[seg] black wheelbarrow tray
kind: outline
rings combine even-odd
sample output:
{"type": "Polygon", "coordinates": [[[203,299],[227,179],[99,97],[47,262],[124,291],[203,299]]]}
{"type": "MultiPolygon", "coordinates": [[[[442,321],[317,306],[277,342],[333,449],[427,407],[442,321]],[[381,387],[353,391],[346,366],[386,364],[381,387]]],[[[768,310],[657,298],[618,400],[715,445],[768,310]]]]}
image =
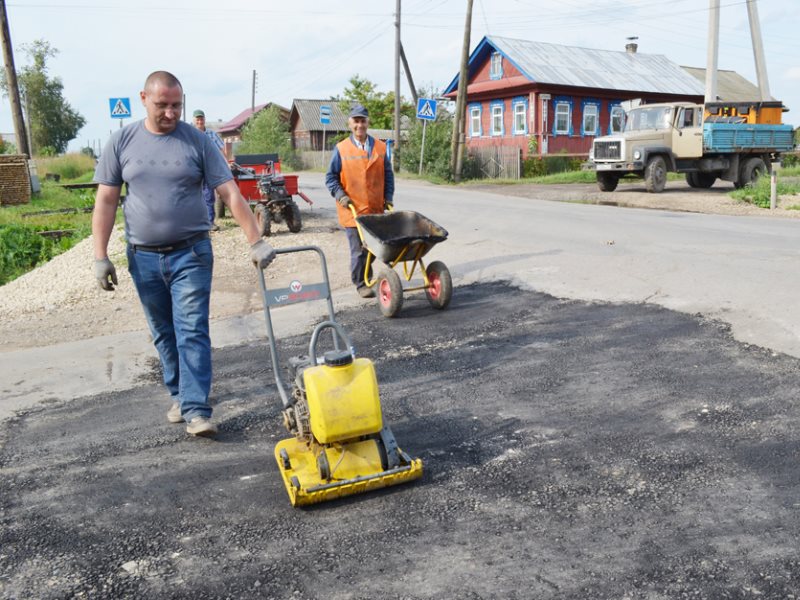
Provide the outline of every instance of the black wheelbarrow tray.
{"type": "Polygon", "coordinates": [[[392,211],[388,213],[356,216],[356,223],[362,242],[368,253],[364,276],[365,286],[374,287],[380,310],[383,316],[394,317],[402,306],[404,289],[399,276],[393,268],[402,261],[405,279],[410,282],[419,264],[424,285],[408,288],[404,291],[425,290],[429,303],[436,309],[445,309],[452,298],[452,280],[448,269],[441,261],[434,261],[426,267],[421,259],[437,244],[447,239],[448,233],[444,228],[419,213],[412,211],[392,211]],[[380,270],[375,278],[370,278],[374,260],[384,263],[385,267],[380,270]]]}

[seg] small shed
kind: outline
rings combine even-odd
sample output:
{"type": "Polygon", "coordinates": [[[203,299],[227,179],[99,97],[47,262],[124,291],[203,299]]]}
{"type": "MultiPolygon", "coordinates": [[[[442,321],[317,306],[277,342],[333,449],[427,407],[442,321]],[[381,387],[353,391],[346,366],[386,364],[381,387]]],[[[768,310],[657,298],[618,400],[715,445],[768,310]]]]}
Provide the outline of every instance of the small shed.
{"type": "Polygon", "coordinates": [[[339,137],[342,133],[349,132],[348,118],[336,100],[294,99],[289,118],[289,122],[293,147],[298,150],[308,150],[312,151],[331,150],[333,146],[333,140],[339,137]],[[322,106],[330,107],[330,123],[322,125],[319,111],[322,106]],[[323,136],[326,140],[323,149],[323,136]]]}

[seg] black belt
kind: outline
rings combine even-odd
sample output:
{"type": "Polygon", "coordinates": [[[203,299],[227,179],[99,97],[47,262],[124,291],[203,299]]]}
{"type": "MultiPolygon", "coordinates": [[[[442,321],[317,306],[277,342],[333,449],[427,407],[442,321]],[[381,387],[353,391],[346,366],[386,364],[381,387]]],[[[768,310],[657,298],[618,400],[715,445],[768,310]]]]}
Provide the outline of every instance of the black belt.
{"type": "Polygon", "coordinates": [[[167,253],[187,248],[201,241],[209,238],[209,233],[204,231],[194,235],[184,240],[179,241],[163,245],[139,245],[131,244],[132,249],[135,251],[141,251],[163,253],[167,253]]]}

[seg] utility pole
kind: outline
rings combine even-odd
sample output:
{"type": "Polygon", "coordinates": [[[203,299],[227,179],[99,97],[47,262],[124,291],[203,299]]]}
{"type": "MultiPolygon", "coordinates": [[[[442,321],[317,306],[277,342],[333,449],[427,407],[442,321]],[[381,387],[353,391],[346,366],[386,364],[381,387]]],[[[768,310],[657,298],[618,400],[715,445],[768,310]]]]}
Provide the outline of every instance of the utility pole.
{"type": "Polygon", "coordinates": [[[395,96],[394,119],[394,145],[392,155],[393,168],[396,173],[399,169],[400,133],[400,55],[401,51],[400,28],[401,0],[396,0],[395,27],[395,96]]]}
{"type": "Polygon", "coordinates": [[[400,45],[400,56],[402,61],[403,67],[405,71],[408,82],[413,100],[414,105],[416,106],[418,98],[417,92],[412,77],[402,43],[400,45]]]}
{"type": "Polygon", "coordinates": [[[747,0],[747,5],[752,44],[757,74],[757,78],[762,101],[769,101],[771,98],[769,91],[769,86],[761,33],[756,1],[754,0],[747,0]]]}
{"type": "Polygon", "coordinates": [[[471,22],[473,0],[468,0],[460,70],[456,103],[456,109],[451,148],[451,170],[455,182],[460,182],[463,157],[463,147],[465,142],[464,127],[467,86],[471,22]]]}
{"type": "Polygon", "coordinates": [[[256,84],[257,76],[255,68],[252,73],[251,99],[251,117],[255,111],[255,100],[256,84]]]}
{"type": "Polygon", "coordinates": [[[13,56],[13,52],[10,35],[10,30],[5,3],[5,0],[0,0],[0,40],[2,44],[6,79],[14,125],[17,148],[19,153],[31,157],[31,153],[21,106],[18,84],[13,56]]]}
{"type": "Polygon", "coordinates": [[[705,91],[705,103],[717,101],[717,82],[718,60],[720,9],[719,0],[710,0],[709,5],[709,17],[708,40],[706,72],[705,91]]]}

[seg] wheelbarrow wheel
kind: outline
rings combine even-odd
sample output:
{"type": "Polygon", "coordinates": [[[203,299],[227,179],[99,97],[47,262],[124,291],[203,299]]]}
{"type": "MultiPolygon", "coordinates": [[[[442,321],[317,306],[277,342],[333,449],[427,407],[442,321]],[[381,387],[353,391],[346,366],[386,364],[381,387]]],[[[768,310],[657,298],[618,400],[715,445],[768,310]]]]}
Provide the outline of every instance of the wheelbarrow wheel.
{"type": "Polygon", "coordinates": [[[403,302],[403,290],[400,278],[394,270],[385,270],[381,275],[376,287],[378,306],[383,316],[391,318],[395,316],[401,309],[403,302]]]}
{"type": "Polygon", "coordinates": [[[254,213],[256,220],[258,231],[260,236],[265,237],[270,235],[271,223],[271,217],[269,209],[263,204],[256,204],[254,208],[254,213]]]}
{"type": "Polygon", "coordinates": [[[427,298],[432,307],[436,309],[443,309],[447,307],[452,297],[452,281],[450,273],[447,267],[441,261],[434,261],[427,266],[426,273],[429,281],[429,285],[425,290],[427,298]]]}
{"type": "Polygon", "coordinates": [[[284,211],[284,219],[290,232],[297,233],[302,229],[302,217],[298,206],[294,201],[290,201],[287,205],[284,211]]]}

